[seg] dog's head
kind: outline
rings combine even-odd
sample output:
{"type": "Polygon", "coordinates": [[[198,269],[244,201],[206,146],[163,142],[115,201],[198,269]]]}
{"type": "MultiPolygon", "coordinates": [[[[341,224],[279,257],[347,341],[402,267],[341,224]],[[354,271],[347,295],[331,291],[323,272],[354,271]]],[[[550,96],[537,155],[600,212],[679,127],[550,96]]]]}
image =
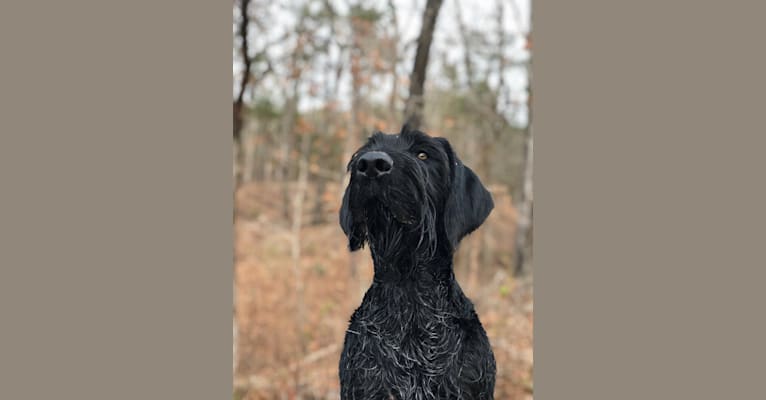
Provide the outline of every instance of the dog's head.
{"type": "Polygon", "coordinates": [[[492,197],[473,171],[461,163],[445,138],[431,137],[422,132],[410,129],[405,125],[399,134],[389,135],[377,131],[352,157],[347,167],[351,175],[349,184],[345,191],[340,212],[340,224],[349,241],[349,247],[353,251],[362,247],[366,241],[373,246],[403,248],[410,246],[427,250],[432,256],[439,242],[452,252],[462,238],[480,226],[494,207],[492,197]]]}

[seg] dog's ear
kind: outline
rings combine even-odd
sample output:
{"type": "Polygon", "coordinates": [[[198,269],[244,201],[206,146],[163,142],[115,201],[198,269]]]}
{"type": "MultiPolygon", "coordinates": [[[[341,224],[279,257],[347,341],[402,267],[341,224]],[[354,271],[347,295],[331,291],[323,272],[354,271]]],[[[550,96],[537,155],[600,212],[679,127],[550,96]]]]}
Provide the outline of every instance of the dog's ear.
{"type": "Polygon", "coordinates": [[[448,157],[450,168],[450,187],[444,211],[444,227],[452,249],[456,249],[461,239],[475,230],[484,222],[494,207],[494,203],[491,195],[474,172],[460,161],[452,149],[448,141],[443,138],[437,138],[441,143],[448,157]]]}
{"type": "Polygon", "coordinates": [[[358,222],[360,218],[356,218],[355,219],[349,206],[349,194],[350,186],[347,186],[343,196],[339,217],[340,226],[348,238],[350,251],[355,251],[363,247],[366,234],[366,226],[362,223],[358,222]]]}

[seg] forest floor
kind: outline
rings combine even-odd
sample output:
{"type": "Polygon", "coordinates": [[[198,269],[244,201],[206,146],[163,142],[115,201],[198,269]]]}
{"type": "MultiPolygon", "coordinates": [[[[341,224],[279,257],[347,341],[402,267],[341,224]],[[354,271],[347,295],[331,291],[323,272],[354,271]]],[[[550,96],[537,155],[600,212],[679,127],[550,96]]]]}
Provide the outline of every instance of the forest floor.
{"type": "MultiPolygon", "coordinates": [[[[303,208],[301,229],[296,237],[292,227],[292,204],[297,184],[256,182],[243,186],[236,195],[236,308],[238,328],[237,369],[235,375],[235,399],[339,399],[338,363],[342,343],[349,318],[372,279],[372,265],[367,249],[349,254],[346,240],[337,222],[341,193],[338,184],[309,184],[303,208]]],[[[516,213],[509,195],[500,187],[490,187],[497,206],[485,224],[462,242],[456,257],[456,275],[465,293],[473,302],[492,344],[497,363],[495,399],[532,400],[533,331],[532,277],[515,279],[512,275],[512,247],[516,213]]]]}

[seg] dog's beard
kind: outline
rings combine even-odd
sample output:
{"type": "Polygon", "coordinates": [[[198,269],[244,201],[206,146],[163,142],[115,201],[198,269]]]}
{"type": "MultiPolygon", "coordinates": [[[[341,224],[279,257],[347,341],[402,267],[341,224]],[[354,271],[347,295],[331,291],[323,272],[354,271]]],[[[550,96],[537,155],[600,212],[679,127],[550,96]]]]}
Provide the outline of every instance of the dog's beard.
{"type": "Polygon", "coordinates": [[[412,257],[413,261],[421,262],[433,257],[436,249],[436,216],[433,202],[419,179],[406,179],[401,183],[373,181],[360,182],[352,178],[349,188],[349,207],[356,236],[369,243],[373,256],[377,261],[391,263],[403,257],[412,257]]]}

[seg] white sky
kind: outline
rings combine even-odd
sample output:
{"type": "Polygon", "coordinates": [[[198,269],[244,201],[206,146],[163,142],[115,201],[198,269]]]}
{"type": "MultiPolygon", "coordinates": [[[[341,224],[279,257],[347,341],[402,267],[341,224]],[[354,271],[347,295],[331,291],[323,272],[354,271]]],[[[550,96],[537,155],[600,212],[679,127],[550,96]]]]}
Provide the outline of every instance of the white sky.
{"type": "MultiPolygon", "coordinates": [[[[461,6],[464,22],[468,28],[484,32],[491,42],[497,41],[497,2],[489,0],[480,1],[444,0],[437,22],[432,45],[427,75],[427,85],[438,85],[446,83],[437,60],[446,54],[446,59],[462,68],[463,47],[455,44],[459,39],[457,23],[455,17],[455,7],[461,6]]],[[[265,35],[261,32],[251,32],[250,39],[251,47],[262,48],[263,44],[277,40],[296,24],[296,13],[291,11],[296,4],[304,4],[302,0],[285,0],[268,2],[254,1],[253,11],[269,22],[269,29],[265,35]]],[[[523,49],[524,40],[513,40],[519,34],[523,35],[530,30],[530,0],[503,0],[505,4],[503,27],[507,42],[506,59],[513,61],[525,61],[530,55],[523,49]],[[518,19],[511,6],[511,2],[515,3],[520,14],[518,19]]],[[[513,67],[508,69],[504,77],[508,89],[500,103],[509,105],[502,109],[506,111],[508,119],[523,127],[527,122],[526,99],[527,74],[524,67],[513,67]],[[510,107],[510,101],[517,106],[510,107]]],[[[399,30],[403,43],[414,41],[419,34],[422,15],[426,0],[393,0],[396,7],[399,30]]],[[[390,79],[373,82],[376,89],[367,94],[371,100],[385,102],[390,92],[390,79]]],[[[326,58],[315,60],[316,67],[307,72],[305,85],[323,85],[325,77],[320,74],[323,63],[330,61],[326,58]]],[[[350,96],[350,78],[347,69],[340,81],[339,99],[342,107],[347,107],[350,96]]],[[[294,42],[290,39],[285,42],[277,42],[268,53],[272,57],[281,57],[293,48],[294,42]]],[[[411,46],[400,64],[400,75],[407,76],[412,68],[415,46],[411,46]]],[[[302,96],[299,108],[302,112],[318,106],[324,101],[318,97],[302,96]]],[[[281,93],[278,82],[274,79],[268,79],[262,83],[262,88],[272,93],[281,93]]],[[[329,0],[341,14],[347,14],[348,0],[329,0]]],[[[235,60],[233,67],[235,87],[241,73],[241,64],[235,60]]],[[[371,0],[370,4],[375,5],[378,10],[387,10],[387,0],[371,0]]],[[[486,68],[477,57],[471,57],[476,69],[486,68]]],[[[337,48],[333,47],[329,53],[330,59],[337,60],[338,54],[337,48]]],[[[496,84],[499,77],[490,73],[490,84],[496,84]]],[[[319,32],[324,35],[330,35],[329,29],[324,27],[319,32]]]]}

